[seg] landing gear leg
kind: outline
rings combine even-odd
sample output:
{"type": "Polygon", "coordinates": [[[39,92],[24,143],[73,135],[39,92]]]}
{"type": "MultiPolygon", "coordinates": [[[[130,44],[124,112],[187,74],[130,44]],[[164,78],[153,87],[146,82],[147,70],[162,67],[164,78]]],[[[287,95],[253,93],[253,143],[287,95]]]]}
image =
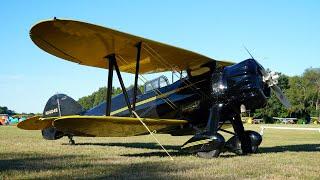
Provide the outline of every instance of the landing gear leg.
{"type": "Polygon", "coordinates": [[[197,134],[185,143],[182,147],[182,149],[188,150],[190,152],[195,153],[200,157],[205,158],[209,158],[218,157],[225,143],[224,137],[220,134],[218,132],[218,127],[221,116],[223,105],[224,104],[215,104],[209,109],[209,113],[206,130],[204,133],[197,134]]]}
{"type": "Polygon", "coordinates": [[[68,134],[69,142],[70,145],[75,145],[75,141],[73,140],[73,136],[69,135],[68,134]]]}

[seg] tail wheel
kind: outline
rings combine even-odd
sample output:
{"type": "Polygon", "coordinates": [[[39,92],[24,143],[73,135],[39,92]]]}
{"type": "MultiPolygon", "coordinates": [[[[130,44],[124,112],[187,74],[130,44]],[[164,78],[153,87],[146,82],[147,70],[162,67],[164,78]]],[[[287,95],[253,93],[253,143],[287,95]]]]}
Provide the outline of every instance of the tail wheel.
{"type": "Polygon", "coordinates": [[[69,140],[69,144],[71,145],[75,145],[75,141],[73,140],[69,140]]]}
{"type": "Polygon", "coordinates": [[[75,145],[75,141],[73,140],[73,136],[69,135],[68,136],[70,146],[71,145],[75,145]]]}

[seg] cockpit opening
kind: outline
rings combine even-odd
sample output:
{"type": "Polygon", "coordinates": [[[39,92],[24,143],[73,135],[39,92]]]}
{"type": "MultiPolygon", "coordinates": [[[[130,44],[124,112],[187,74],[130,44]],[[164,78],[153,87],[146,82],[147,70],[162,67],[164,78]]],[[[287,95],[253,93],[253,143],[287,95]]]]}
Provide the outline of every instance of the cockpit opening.
{"type": "Polygon", "coordinates": [[[146,93],[152,90],[167,86],[170,84],[168,78],[165,76],[163,75],[159,77],[149,81],[145,83],[144,88],[144,93],[146,93]]]}

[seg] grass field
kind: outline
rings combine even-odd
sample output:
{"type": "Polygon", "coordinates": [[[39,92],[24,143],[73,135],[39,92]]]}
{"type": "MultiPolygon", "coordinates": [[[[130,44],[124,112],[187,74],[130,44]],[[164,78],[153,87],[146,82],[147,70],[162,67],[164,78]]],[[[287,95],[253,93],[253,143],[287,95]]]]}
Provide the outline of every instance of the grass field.
{"type": "MultiPolygon", "coordinates": [[[[122,138],[74,138],[77,144],[73,146],[67,145],[68,139],[64,138],[54,141],[49,141],[42,139],[40,131],[24,131],[14,127],[8,127],[1,126],[0,131],[0,179],[19,179],[50,178],[54,179],[63,178],[91,178],[152,179],[213,179],[213,178],[224,179],[320,179],[320,133],[311,131],[265,130],[264,139],[258,154],[246,156],[239,156],[229,153],[222,154],[219,158],[211,159],[203,159],[190,155],[179,153],[180,145],[184,143],[189,137],[174,137],[167,135],[156,135],[159,139],[173,156],[174,161],[170,160],[157,144],[155,144],[151,136],[146,136],[122,138]]],[[[247,125],[246,129],[259,130],[260,125],[247,125]]],[[[302,127],[320,127],[313,125],[305,125],[302,127]]]]}

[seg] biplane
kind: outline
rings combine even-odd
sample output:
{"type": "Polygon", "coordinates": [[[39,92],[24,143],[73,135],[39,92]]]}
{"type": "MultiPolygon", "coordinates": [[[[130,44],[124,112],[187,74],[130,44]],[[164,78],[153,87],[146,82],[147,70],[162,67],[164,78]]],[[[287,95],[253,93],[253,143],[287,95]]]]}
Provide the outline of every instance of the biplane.
{"type": "Polygon", "coordinates": [[[279,99],[287,108],[291,105],[277,85],[277,75],[267,72],[253,57],[238,63],[217,60],[197,53],[96,25],[72,20],[55,19],[41,22],[32,27],[30,34],[32,41],[41,49],[57,57],[86,66],[91,66],[108,70],[106,101],[89,110],[84,111],[80,104],[65,94],[56,94],[49,99],[44,109],[42,117],[36,116],[19,123],[18,128],[29,130],[41,130],[44,138],[50,140],[58,139],[64,136],[69,137],[70,143],[74,143],[73,136],[101,137],[120,137],[145,135],[149,132],[165,133],[175,136],[193,135],[193,137],[183,144],[180,148],[186,151],[206,158],[217,157],[221,152],[230,151],[239,154],[256,153],[262,139],[259,133],[245,130],[240,117],[241,109],[253,110],[265,107],[272,88],[279,99]],[[186,76],[170,84],[166,77],[162,76],[151,81],[144,82],[143,74],[170,72],[185,72],[186,76]],[[121,72],[134,74],[133,88],[126,89],[121,72]],[[112,97],[112,91],[114,76],[114,70],[123,93],[112,97]],[[233,134],[232,138],[226,141],[219,131],[233,134]],[[139,79],[145,83],[143,92],[138,86],[139,79]],[[233,127],[233,131],[228,131],[226,127],[233,127]]]}

